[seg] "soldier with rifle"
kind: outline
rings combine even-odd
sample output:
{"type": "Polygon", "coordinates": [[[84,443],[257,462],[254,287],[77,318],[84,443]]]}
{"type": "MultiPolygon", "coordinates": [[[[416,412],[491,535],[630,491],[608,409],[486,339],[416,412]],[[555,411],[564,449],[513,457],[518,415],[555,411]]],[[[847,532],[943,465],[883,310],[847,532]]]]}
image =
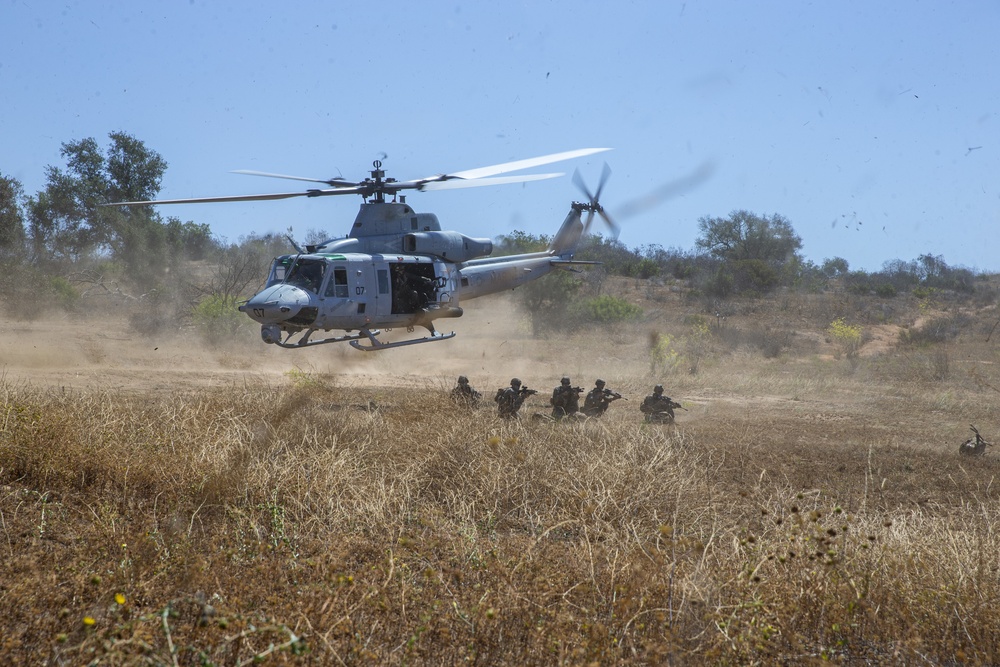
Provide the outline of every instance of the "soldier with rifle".
{"type": "Polygon", "coordinates": [[[664,390],[662,385],[656,385],[652,394],[646,397],[640,407],[640,411],[645,414],[645,423],[673,423],[675,418],[674,408],[684,409],[680,403],[674,402],[670,397],[662,395],[664,390]]]}
{"type": "Polygon", "coordinates": [[[481,393],[472,388],[467,377],[463,375],[458,377],[457,384],[452,390],[450,395],[453,402],[460,406],[471,408],[475,408],[479,406],[482,397],[481,393]]]}
{"type": "Polygon", "coordinates": [[[583,388],[571,386],[571,381],[569,377],[563,377],[559,386],[554,389],[550,402],[552,409],[551,417],[557,421],[565,417],[574,415],[579,412],[579,400],[580,394],[584,392],[583,388]]]}
{"type": "Polygon", "coordinates": [[[585,416],[592,417],[599,417],[603,415],[613,401],[625,398],[620,394],[605,387],[606,383],[601,379],[597,379],[595,383],[595,387],[586,395],[582,411],[585,416]]]}
{"type": "Polygon", "coordinates": [[[498,389],[494,398],[498,406],[498,414],[501,418],[508,419],[516,419],[518,416],[518,412],[526,398],[531,395],[537,394],[537,390],[532,390],[522,385],[521,380],[513,377],[508,388],[504,388],[498,389]]]}

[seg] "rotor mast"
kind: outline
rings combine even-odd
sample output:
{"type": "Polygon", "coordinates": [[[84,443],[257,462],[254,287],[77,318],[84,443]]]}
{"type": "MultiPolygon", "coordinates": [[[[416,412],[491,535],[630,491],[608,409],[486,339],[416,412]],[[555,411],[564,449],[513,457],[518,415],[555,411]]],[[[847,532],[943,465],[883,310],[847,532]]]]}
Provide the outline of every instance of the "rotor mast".
{"type": "Polygon", "coordinates": [[[387,183],[395,182],[395,179],[384,180],[385,172],[382,168],[382,161],[377,159],[372,162],[373,169],[370,172],[373,183],[373,189],[374,203],[385,203],[385,190],[383,186],[387,183]]]}

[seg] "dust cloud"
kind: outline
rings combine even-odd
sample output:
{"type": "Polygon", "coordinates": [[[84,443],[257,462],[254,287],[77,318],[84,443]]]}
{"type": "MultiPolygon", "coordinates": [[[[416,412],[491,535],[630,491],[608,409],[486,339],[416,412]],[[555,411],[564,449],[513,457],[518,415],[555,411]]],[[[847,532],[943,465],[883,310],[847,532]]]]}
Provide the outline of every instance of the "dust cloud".
{"type": "MultiPolygon", "coordinates": [[[[232,386],[249,382],[277,386],[288,384],[296,374],[307,374],[328,383],[346,386],[409,386],[446,389],[452,387],[458,375],[467,375],[474,386],[486,393],[507,385],[511,377],[520,377],[528,386],[547,393],[564,373],[573,375],[574,382],[586,386],[599,374],[610,382],[641,370],[634,361],[643,351],[606,340],[559,335],[537,338],[532,335],[529,315],[519,309],[510,293],[484,297],[464,303],[464,317],[437,321],[438,331],[458,334],[452,339],[369,353],[340,342],[296,351],[262,343],[252,322],[240,337],[210,341],[193,329],[165,331],[149,335],[136,332],[125,316],[95,318],[62,314],[44,319],[0,322],[0,376],[6,382],[69,389],[106,389],[142,392],[167,392],[232,386]]],[[[384,334],[387,341],[426,336],[426,330],[396,330],[384,334]]]]}

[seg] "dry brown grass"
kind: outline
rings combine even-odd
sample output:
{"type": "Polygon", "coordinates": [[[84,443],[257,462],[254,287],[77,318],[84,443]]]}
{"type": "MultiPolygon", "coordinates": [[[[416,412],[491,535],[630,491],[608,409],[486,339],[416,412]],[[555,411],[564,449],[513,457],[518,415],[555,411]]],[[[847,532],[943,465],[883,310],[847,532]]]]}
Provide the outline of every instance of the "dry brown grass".
{"type": "MultiPolygon", "coordinates": [[[[247,664],[255,659],[294,664],[801,664],[830,659],[846,664],[996,664],[1000,642],[992,629],[1000,619],[997,451],[973,461],[956,453],[972,422],[992,441],[999,430],[997,349],[977,330],[931,348],[900,348],[852,363],[829,354],[822,341],[776,358],[712,335],[695,375],[678,365],[667,391],[687,407],[675,428],[642,425],[636,403],[652,384],[644,337],[621,333],[618,347],[597,332],[574,337],[571,351],[555,340],[491,346],[474,381],[489,393],[515,372],[545,390],[564,372],[602,376],[633,400],[616,403],[604,420],[584,423],[503,422],[488,409],[456,413],[445,396],[456,361],[441,371],[376,383],[308,369],[175,393],[47,388],[6,379],[0,386],[0,654],[5,664],[247,664]],[[934,354],[951,360],[944,378],[935,375],[934,354]],[[504,361],[526,356],[533,362],[513,371],[504,361]]],[[[778,327],[799,337],[826,327],[779,320],[796,305],[775,303],[732,318],[726,326],[778,327]]],[[[683,317],[652,319],[647,326],[684,338],[683,317]]],[[[367,367],[390,375],[393,361],[367,359],[367,367]]],[[[544,411],[540,394],[525,412],[544,411]]],[[[827,312],[811,300],[798,310],[827,312]]]]}

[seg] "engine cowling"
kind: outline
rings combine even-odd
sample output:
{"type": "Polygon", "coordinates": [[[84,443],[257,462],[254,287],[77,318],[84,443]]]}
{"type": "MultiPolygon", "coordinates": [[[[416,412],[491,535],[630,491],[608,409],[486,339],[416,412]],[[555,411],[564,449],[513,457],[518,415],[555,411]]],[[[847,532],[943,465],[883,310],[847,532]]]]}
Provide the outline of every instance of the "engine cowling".
{"type": "Polygon", "coordinates": [[[452,231],[429,231],[411,233],[403,235],[403,252],[414,254],[424,254],[436,256],[452,262],[462,262],[490,255],[493,249],[493,245],[491,239],[480,239],[467,237],[460,233],[452,231]]]}

